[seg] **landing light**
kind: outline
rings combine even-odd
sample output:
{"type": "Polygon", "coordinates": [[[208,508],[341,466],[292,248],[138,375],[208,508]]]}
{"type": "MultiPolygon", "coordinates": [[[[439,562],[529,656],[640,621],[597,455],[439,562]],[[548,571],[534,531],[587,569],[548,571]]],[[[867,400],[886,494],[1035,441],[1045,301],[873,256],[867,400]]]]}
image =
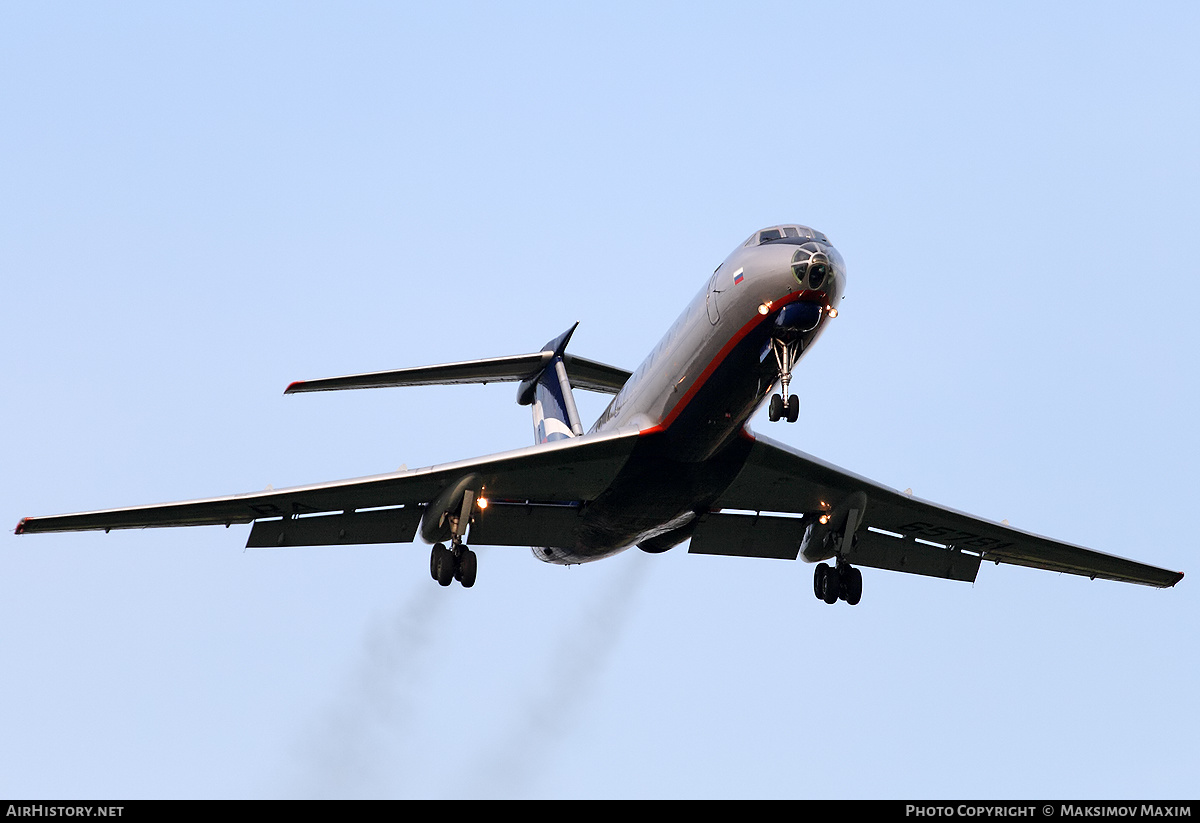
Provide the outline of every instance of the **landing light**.
{"type": "Polygon", "coordinates": [[[828,524],[830,518],[828,514],[822,514],[819,518],[820,524],[824,525],[828,524]]]}
{"type": "Polygon", "coordinates": [[[838,312],[835,308],[827,306],[827,310],[829,318],[835,318],[838,316],[838,312]]]}
{"type": "Polygon", "coordinates": [[[488,505],[488,501],[485,497],[480,497],[477,501],[478,507],[482,510],[486,509],[488,505]]]}
{"type": "Polygon", "coordinates": [[[770,300],[761,304],[758,308],[758,313],[765,316],[769,313],[771,306],[770,300]]]}

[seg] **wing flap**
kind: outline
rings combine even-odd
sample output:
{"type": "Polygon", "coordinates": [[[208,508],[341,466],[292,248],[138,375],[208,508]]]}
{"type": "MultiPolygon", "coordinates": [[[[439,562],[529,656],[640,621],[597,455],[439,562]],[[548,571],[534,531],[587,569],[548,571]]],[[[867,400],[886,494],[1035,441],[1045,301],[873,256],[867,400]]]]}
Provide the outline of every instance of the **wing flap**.
{"type": "Polygon", "coordinates": [[[544,505],[492,501],[485,511],[478,512],[470,527],[469,542],[473,545],[550,547],[568,549],[576,548],[578,526],[582,509],[579,505],[557,504],[544,505]]]}
{"type": "Polygon", "coordinates": [[[761,516],[721,512],[703,515],[692,534],[688,553],[698,554],[796,560],[805,525],[802,519],[767,515],[761,516]]]}
{"type": "Polygon", "coordinates": [[[868,530],[859,532],[859,540],[847,557],[852,564],[862,566],[968,582],[975,581],[982,559],[980,555],[952,548],[943,548],[920,543],[915,540],[892,537],[868,530]]]}
{"type": "MultiPolygon", "coordinates": [[[[689,553],[698,554],[795,560],[798,556],[808,519],[764,514],[747,514],[720,512],[702,515],[692,535],[689,553]]],[[[856,565],[971,582],[975,579],[982,558],[978,555],[863,530],[847,559],[856,565]]]]}
{"type": "Polygon", "coordinates": [[[409,505],[404,507],[358,512],[343,512],[339,514],[263,520],[255,521],[246,544],[246,548],[272,548],[302,546],[355,545],[413,542],[425,507],[418,505],[409,505]]]}

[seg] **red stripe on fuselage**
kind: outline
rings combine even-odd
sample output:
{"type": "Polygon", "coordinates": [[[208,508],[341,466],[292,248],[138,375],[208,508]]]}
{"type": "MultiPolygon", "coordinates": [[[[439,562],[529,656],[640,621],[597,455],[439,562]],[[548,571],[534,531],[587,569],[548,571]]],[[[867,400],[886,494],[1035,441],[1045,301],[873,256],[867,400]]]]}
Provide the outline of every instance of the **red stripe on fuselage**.
{"type": "Polygon", "coordinates": [[[789,294],[771,303],[771,312],[766,315],[757,314],[730,338],[684,395],[667,414],[661,423],[640,433],[647,434],[663,431],[670,426],[713,373],[744,338],[760,324],[769,320],[777,308],[804,299],[817,298],[822,301],[828,300],[824,291],[804,290],[789,294]]]}

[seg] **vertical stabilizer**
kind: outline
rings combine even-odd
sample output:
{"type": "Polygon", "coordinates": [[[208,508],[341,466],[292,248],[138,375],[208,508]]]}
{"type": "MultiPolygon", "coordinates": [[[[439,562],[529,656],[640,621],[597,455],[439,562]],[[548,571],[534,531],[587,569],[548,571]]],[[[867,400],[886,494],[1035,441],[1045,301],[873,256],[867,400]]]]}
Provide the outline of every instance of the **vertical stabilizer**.
{"type": "Polygon", "coordinates": [[[532,405],[532,411],[535,443],[539,444],[582,435],[583,429],[574,400],[564,361],[565,349],[578,323],[546,344],[542,351],[552,355],[541,370],[523,381],[518,390],[518,402],[524,405],[532,405]]]}

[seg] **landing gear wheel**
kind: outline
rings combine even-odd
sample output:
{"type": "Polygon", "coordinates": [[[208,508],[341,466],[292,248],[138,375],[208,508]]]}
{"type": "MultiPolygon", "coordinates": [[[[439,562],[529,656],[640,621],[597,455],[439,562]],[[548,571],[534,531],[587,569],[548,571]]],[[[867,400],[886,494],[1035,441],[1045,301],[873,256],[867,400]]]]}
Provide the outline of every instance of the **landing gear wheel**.
{"type": "Polygon", "coordinates": [[[431,548],[430,565],[431,579],[438,580],[438,564],[439,550],[445,550],[446,547],[441,543],[437,543],[431,548]]]}
{"type": "Polygon", "coordinates": [[[817,599],[822,600],[824,588],[824,578],[830,567],[825,563],[819,563],[814,570],[814,594],[817,599]]]}
{"type": "Polygon", "coordinates": [[[453,582],[457,566],[453,552],[443,544],[439,543],[434,546],[431,553],[431,572],[434,579],[443,587],[449,586],[453,582]]]}
{"type": "Polygon", "coordinates": [[[768,412],[769,420],[773,422],[777,421],[786,414],[782,397],[778,394],[773,394],[770,402],[768,412]]]}
{"type": "Polygon", "coordinates": [[[841,592],[841,576],[838,569],[834,567],[828,567],[822,577],[821,594],[821,598],[827,604],[832,605],[836,603],[840,596],[841,592]]]}
{"type": "Polygon", "coordinates": [[[469,588],[473,586],[476,580],[477,566],[477,555],[464,545],[458,560],[455,576],[464,588],[469,588]]]}
{"type": "Polygon", "coordinates": [[[799,412],[799,399],[788,392],[792,378],[793,367],[802,354],[802,340],[792,339],[790,335],[772,338],[770,342],[778,370],[777,375],[781,389],[780,394],[773,395],[769,415],[772,422],[784,418],[791,422],[796,422],[799,412]]]}
{"type": "Polygon", "coordinates": [[[821,600],[826,601],[832,607],[841,595],[841,576],[837,569],[830,569],[824,577],[824,587],[821,593],[821,600]]]}
{"type": "Polygon", "coordinates": [[[841,580],[841,598],[851,606],[859,604],[862,593],[862,575],[860,570],[847,565],[842,569],[841,580]]]}

